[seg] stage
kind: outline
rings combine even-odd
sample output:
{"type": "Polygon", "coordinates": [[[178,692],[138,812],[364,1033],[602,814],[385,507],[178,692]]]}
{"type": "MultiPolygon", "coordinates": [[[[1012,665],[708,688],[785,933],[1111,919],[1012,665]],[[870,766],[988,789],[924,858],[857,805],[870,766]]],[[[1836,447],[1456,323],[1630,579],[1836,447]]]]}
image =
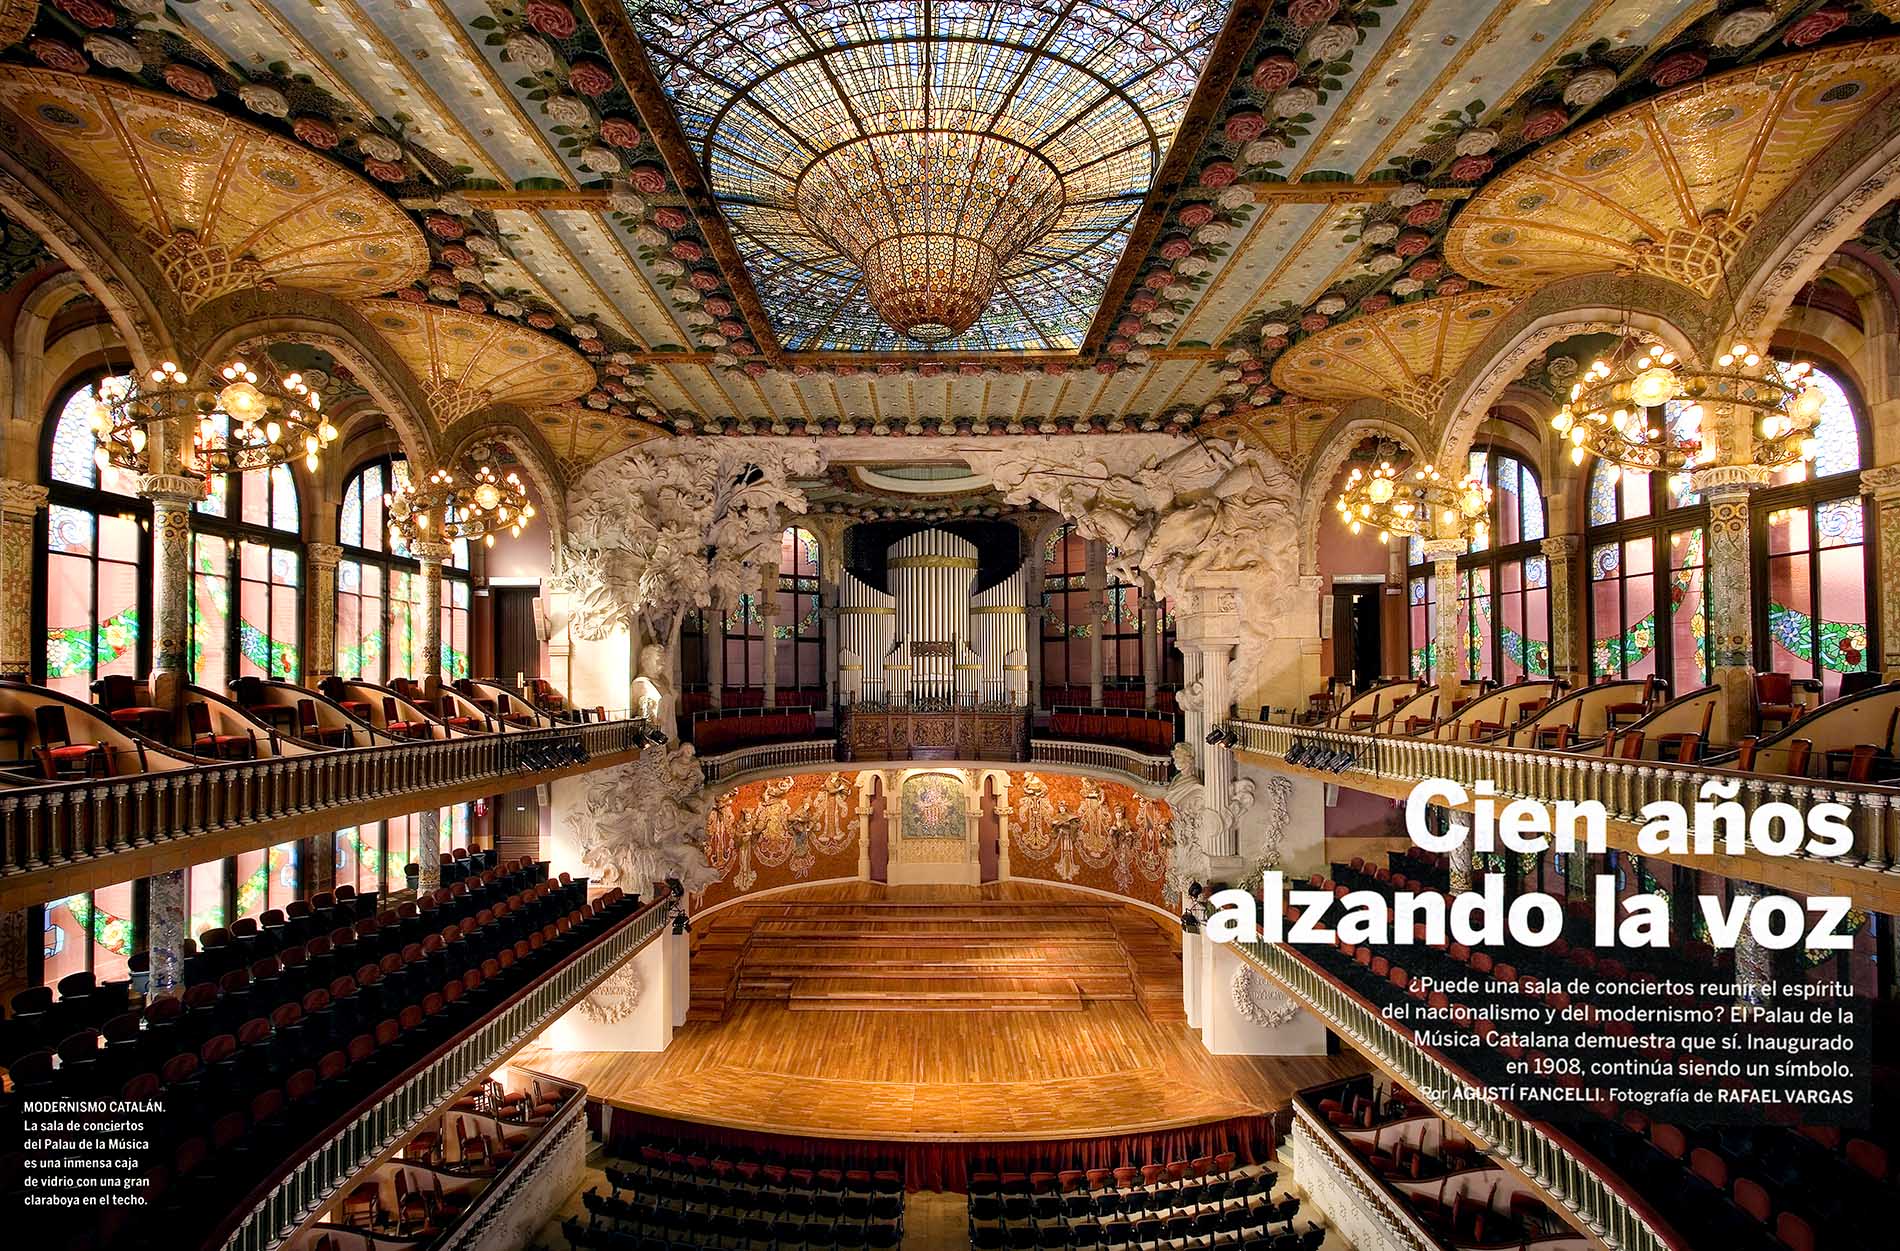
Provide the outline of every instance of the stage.
{"type": "Polygon", "coordinates": [[[879,1143],[1010,1143],[1151,1134],[1269,1115],[1285,1107],[1292,1091],[1366,1069],[1357,1057],[1211,1057],[1179,1015],[1178,963],[1165,969],[1169,924],[1151,912],[1057,888],[1009,884],[989,887],[816,887],[733,906],[696,925],[695,1015],[702,1016],[700,983],[725,977],[735,989],[719,1020],[689,1020],[662,1053],[555,1052],[533,1042],[514,1062],[585,1084],[590,1099],[639,1117],[669,1118],[744,1132],[879,1143]],[[804,958],[830,952],[829,978],[840,960],[856,960],[857,974],[890,978],[879,1002],[857,983],[842,1007],[795,999],[796,969],[768,981],[745,972],[751,960],[781,971],[790,953],[804,958]],[[1018,1008],[1000,1007],[973,992],[1024,986],[1024,969],[1000,965],[999,947],[1013,960],[1040,961],[1032,976],[1039,989],[1018,1008]],[[1103,929],[1127,936],[1129,970],[1120,988],[1098,977],[1103,929]],[[1044,992],[1065,959],[1080,962],[1082,991],[1064,997],[1044,992]],[[714,936],[754,930],[738,960],[714,936]],[[895,945],[877,927],[903,924],[912,937],[895,945]],[[944,921],[932,925],[916,919],[940,908],[944,921]],[[1172,1004],[1156,981],[1173,976],[1172,1004]],[[944,996],[968,995],[968,1007],[944,996]]]}

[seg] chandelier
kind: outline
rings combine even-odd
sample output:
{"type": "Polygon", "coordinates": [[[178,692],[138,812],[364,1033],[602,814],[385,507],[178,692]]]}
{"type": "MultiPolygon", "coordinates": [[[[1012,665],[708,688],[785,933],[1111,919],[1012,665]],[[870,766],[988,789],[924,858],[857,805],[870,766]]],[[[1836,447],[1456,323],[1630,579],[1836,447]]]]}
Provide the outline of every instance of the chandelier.
{"type": "Polygon", "coordinates": [[[506,528],[516,536],[537,511],[527,498],[525,486],[513,470],[499,476],[490,466],[483,464],[465,469],[461,477],[444,468],[434,469],[423,482],[400,487],[391,496],[388,504],[392,526],[404,539],[449,542],[459,539],[482,539],[486,546],[493,547],[495,534],[506,528]]]}
{"type": "Polygon", "coordinates": [[[867,300],[878,316],[899,333],[926,344],[955,338],[973,324],[990,301],[1005,269],[1054,225],[1066,202],[1062,179],[1041,154],[998,136],[948,131],[894,129],[844,142],[815,161],[798,180],[794,204],[806,224],[861,269],[867,300]]]}
{"type": "Polygon", "coordinates": [[[1492,488],[1474,477],[1455,483],[1429,464],[1408,471],[1395,467],[1388,458],[1370,471],[1355,466],[1335,503],[1335,510],[1354,536],[1369,526],[1377,529],[1382,544],[1395,535],[1431,540],[1474,539],[1482,546],[1488,538],[1487,515],[1493,496],[1492,488]]]}
{"type": "Polygon", "coordinates": [[[153,427],[191,431],[190,451],[180,458],[185,471],[208,475],[269,468],[301,457],[312,472],[317,468],[320,450],[339,437],[336,428],[321,415],[322,397],[298,372],[280,373],[266,355],[255,366],[238,357],[218,370],[210,386],[193,384],[190,375],[173,361],[165,361],[144,376],[110,377],[101,382],[90,423],[99,445],[94,457],[101,468],[112,465],[137,472],[149,472],[148,448],[153,427]]]}
{"type": "Polygon", "coordinates": [[[1813,427],[1826,399],[1822,389],[1808,377],[1812,368],[1806,361],[1783,366],[1746,342],[1737,341],[1708,367],[1690,366],[1664,345],[1624,340],[1610,360],[1597,359],[1571,389],[1568,401],[1551,420],[1552,430],[1571,443],[1571,459],[1580,466],[1589,454],[1626,469],[1675,474],[1714,462],[1721,433],[1753,430],[1753,464],[1771,469],[1815,456],[1813,427]],[[1674,401],[1685,405],[1676,414],[1665,414],[1663,407],[1674,401]]]}

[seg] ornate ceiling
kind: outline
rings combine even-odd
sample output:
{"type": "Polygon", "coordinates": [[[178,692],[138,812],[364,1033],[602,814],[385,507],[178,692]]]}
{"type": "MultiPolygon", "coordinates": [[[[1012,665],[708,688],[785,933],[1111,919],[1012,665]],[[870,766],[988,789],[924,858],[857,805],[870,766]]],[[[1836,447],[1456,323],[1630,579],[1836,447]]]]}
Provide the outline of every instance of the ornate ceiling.
{"type": "Polygon", "coordinates": [[[188,312],[235,288],[267,282],[355,301],[449,422],[491,402],[514,404],[572,470],[657,433],[905,435],[1216,430],[1242,438],[1297,469],[1343,405],[1371,398],[1427,421],[1446,383],[1498,322],[1556,277],[1645,270],[1703,298],[1758,219],[1794,192],[1830,149],[1890,118],[1900,48],[1877,10],[1834,0],[1788,5],[1638,0],[1139,0],[806,0],[235,0],[164,7],[158,0],[48,0],[0,68],[0,118],[64,160],[131,225],[188,312]],[[889,333],[866,306],[853,269],[796,211],[797,175],[840,139],[925,118],[1005,136],[1062,172],[1065,217],[1010,268],[995,304],[963,338],[927,353],[889,333]]]}

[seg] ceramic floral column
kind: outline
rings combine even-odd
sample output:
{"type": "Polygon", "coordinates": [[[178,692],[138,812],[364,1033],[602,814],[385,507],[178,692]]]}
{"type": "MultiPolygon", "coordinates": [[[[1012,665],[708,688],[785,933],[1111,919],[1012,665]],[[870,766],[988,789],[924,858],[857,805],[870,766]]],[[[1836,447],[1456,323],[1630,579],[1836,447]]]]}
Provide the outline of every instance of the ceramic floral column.
{"type": "Polygon", "coordinates": [[[418,865],[418,893],[431,893],[441,887],[440,853],[441,849],[441,818],[440,809],[432,807],[417,813],[417,842],[416,861],[418,865]]]}
{"type": "Polygon", "coordinates": [[[343,551],[337,544],[313,542],[305,547],[307,602],[306,641],[304,672],[305,679],[312,682],[335,672],[336,573],[343,551]]]}
{"type": "Polygon", "coordinates": [[[1759,466],[1727,464],[1697,470],[1692,476],[1692,489],[1705,497],[1709,506],[1707,621],[1714,683],[1724,689],[1725,725],[1717,740],[1734,742],[1753,731],[1753,633],[1751,521],[1750,500],[1753,492],[1770,481],[1770,471],[1759,466]]]}
{"type": "Polygon", "coordinates": [[[149,879],[148,909],[149,997],[177,993],[182,987],[183,942],[188,937],[185,907],[185,870],[178,869],[156,875],[149,879]]]}
{"type": "Polygon", "coordinates": [[[452,554],[452,545],[442,540],[418,540],[411,542],[410,547],[420,563],[420,611],[423,618],[421,675],[425,693],[430,699],[439,696],[443,668],[441,623],[442,565],[452,554]]]}
{"type": "Polygon", "coordinates": [[[1871,497],[1869,508],[1879,568],[1883,575],[1879,580],[1876,606],[1882,650],[1878,662],[1885,681],[1900,680],[1900,465],[1888,465],[1862,472],[1860,481],[1862,493],[1871,497]]]}
{"type": "Polygon", "coordinates": [[[1465,552],[1467,544],[1463,539],[1426,541],[1423,545],[1423,556],[1432,563],[1437,614],[1434,651],[1436,682],[1440,696],[1439,716],[1448,716],[1462,689],[1459,660],[1461,641],[1458,618],[1459,594],[1458,558],[1465,552]]]}
{"type": "MultiPolygon", "coordinates": [[[[48,493],[46,487],[0,478],[0,584],[17,589],[32,586],[35,546],[34,531],[38,515],[47,505],[48,493]]],[[[24,681],[30,675],[33,647],[31,621],[32,597],[23,593],[0,596],[0,677],[24,681]]]]}
{"type": "Polygon", "coordinates": [[[139,494],[153,506],[153,562],[154,618],[152,629],[152,669],[150,681],[153,705],[163,708],[175,708],[189,679],[188,662],[190,583],[190,508],[204,497],[204,479],[192,476],[148,473],[140,479],[139,494]]]}
{"type": "Polygon", "coordinates": [[[1581,539],[1575,535],[1560,535],[1544,539],[1541,548],[1547,563],[1547,580],[1551,625],[1551,676],[1567,680],[1573,688],[1581,685],[1588,679],[1579,664],[1577,616],[1576,557],[1581,548],[1581,539]]]}

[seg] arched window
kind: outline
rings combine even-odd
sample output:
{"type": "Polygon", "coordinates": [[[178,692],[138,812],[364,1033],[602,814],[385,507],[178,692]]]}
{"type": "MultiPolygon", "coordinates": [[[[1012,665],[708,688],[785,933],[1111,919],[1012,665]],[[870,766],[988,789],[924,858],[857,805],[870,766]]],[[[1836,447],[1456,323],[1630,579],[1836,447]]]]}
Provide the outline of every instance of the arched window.
{"type": "Polygon", "coordinates": [[[1089,609],[1087,542],[1071,525],[1063,525],[1050,535],[1044,547],[1042,654],[1043,703],[1087,704],[1090,681],[1090,641],[1095,627],[1089,609]]]}
{"type": "MultiPolygon", "coordinates": [[[[339,676],[380,683],[394,676],[421,678],[427,669],[420,651],[424,637],[419,563],[390,525],[387,498],[407,485],[408,465],[403,458],[389,458],[366,464],[349,480],[339,512],[338,541],[344,552],[337,571],[336,670],[339,676]]],[[[451,559],[444,567],[441,603],[442,656],[438,659],[445,678],[468,675],[469,556],[466,541],[456,540],[451,559]]]]}
{"type": "Polygon", "coordinates": [[[235,677],[252,676],[296,682],[301,678],[302,611],[301,542],[302,517],[297,485],[288,464],[215,477],[209,497],[194,506],[189,664],[194,683],[220,691],[235,677]]]}
{"type": "Polygon", "coordinates": [[[762,701],[764,677],[764,618],[756,593],[743,593],[736,603],[722,613],[723,688],[740,693],[730,698],[722,697],[724,706],[741,706],[762,701]],[[756,692],[757,699],[743,695],[747,691],[756,692]]]}
{"type": "MultiPolygon", "coordinates": [[[[1672,695],[1680,696],[1709,682],[1711,658],[1706,615],[1707,506],[1689,487],[1686,476],[1625,470],[1601,459],[1592,464],[1587,477],[1586,528],[1591,679],[1664,678],[1672,695]]],[[[1676,400],[1664,407],[1664,420],[1675,430],[1688,406],[1676,400]]]]}
{"type": "MultiPolygon", "coordinates": [[[[1458,563],[1458,673],[1462,680],[1510,683],[1526,678],[1545,678],[1552,675],[1549,570],[1541,545],[1548,531],[1541,483],[1533,467],[1509,449],[1489,448],[1470,452],[1467,475],[1492,486],[1494,494],[1484,533],[1472,537],[1458,563]]],[[[1411,675],[1427,681],[1437,680],[1441,659],[1436,654],[1437,590],[1432,565],[1424,559],[1422,540],[1412,538],[1408,550],[1408,614],[1411,636],[1411,675]]]]}
{"type": "Polygon", "coordinates": [[[1877,646],[1868,592],[1873,576],[1873,551],[1865,542],[1865,503],[1859,492],[1858,472],[1868,458],[1867,433],[1856,402],[1837,377],[1817,367],[1812,376],[1826,396],[1813,433],[1818,447],[1812,464],[1784,466],[1771,486],[1757,492],[1752,501],[1752,529],[1756,533],[1753,605],[1757,668],[1820,681],[1825,700],[1839,695],[1842,674],[1866,671],[1877,646]]]}
{"type": "Polygon", "coordinates": [[[776,648],[775,677],[777,690],[804,692],[796,699],[780,698],[779,703],[823,704],[823,631],[819,589],[820,553],[816,538],[808,530],[788,527],[782,534],[776,609],[773,630],[776,648]]]}
{"type": "MultiPolygon", "coordinates": [[[[1140,706],[1145,687],[1142,655],[1143,593],[1139,585],[1121,580],[1110,568],[1105,580],[1102,619],[1103,641],[1102,645],[1104,686],[1108,689],[1134,693],[1133,706],[1140,706]]],[[[1127,695],[1118,701],[1104,691],[1105,702],[1129,702],[1127,695]]],[[[1112,558],[1120,554],[1112,548],[1107,553],[1112,558]]]]}
{"type": "Polygon", "coordinates": [[[141,675],[151,659],[145,623],[150,620],[150,506],[137,496],[137,479],[127,471],[95,464],[96,443],[91,424],[101,378],[94,377],[64,394],[48,423],[45,460],[49,502],[44,559],[35,606],[36,635],[41,641],[34,658],[34,679],[84,701],[92,681],[107,674],[141,675]]]}

